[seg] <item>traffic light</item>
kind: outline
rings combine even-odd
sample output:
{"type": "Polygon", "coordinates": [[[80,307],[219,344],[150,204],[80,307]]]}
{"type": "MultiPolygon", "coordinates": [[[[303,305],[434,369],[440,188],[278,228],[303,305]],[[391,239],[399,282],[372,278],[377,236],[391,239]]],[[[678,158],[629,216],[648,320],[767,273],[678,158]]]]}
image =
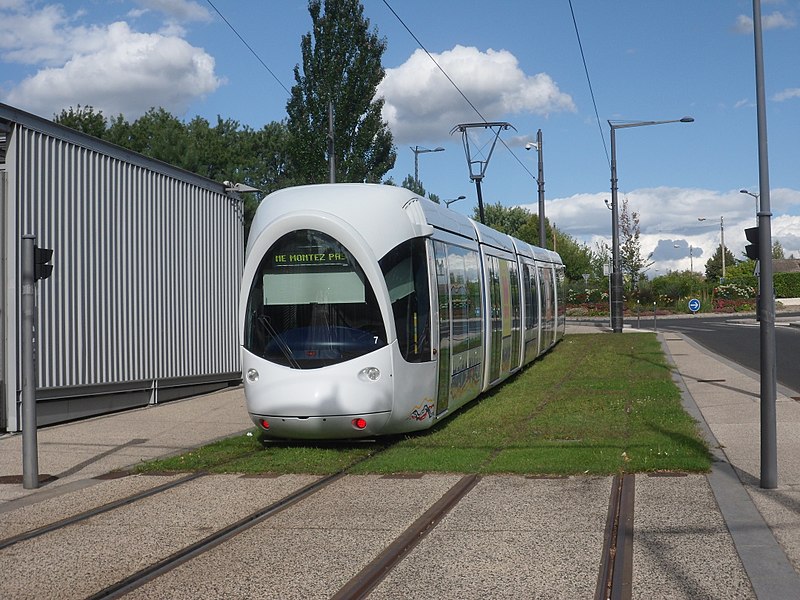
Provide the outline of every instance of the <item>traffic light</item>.
{"type": "Polygon", "coordinates": [[[53,249],[41,248],[34,246],[34,280],[46,279],[50,277],[54,266],[50,263],[53,253],[53,249]]]}
{"type": "Polygon", "coordinates": [[[745,248],[745,252],[748,257],[753,260],[759,260],[759,226],[747,228],[743,231],[745,231],[746,238],[749,243],[745,248]]]}

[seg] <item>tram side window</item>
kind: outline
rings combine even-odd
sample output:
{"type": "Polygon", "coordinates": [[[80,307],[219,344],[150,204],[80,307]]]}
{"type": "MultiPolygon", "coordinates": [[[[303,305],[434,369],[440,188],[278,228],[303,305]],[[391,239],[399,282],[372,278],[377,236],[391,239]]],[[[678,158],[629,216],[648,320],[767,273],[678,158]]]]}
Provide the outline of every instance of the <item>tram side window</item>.
{"type": "Polygon", "coordinates": [[[410,362],[430,361],[431,357],[430,324],[430,299],[427,256],[425,238],[416,238],[404,242],[389,252],[379,261],[389,292],[400,351],[404,358],[410,362]]]}

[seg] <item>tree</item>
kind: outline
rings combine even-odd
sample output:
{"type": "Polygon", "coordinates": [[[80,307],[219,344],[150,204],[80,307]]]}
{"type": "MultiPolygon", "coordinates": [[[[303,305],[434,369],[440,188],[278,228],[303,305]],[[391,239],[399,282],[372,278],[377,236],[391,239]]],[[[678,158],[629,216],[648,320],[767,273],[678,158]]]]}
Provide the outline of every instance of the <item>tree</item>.
{"type": "MultiPolygon", "coordinates": [[[[712,257],[706,262],[705,269],[706,278],[710,280],[712,279],[717,280],[721,278],[722,274],[722,246],[718,245],[712,257]]],[[[734,266],[736,262],[733,254],[726,246],[725,252],[726,275],[729,275],[729,268],[734,266]]]]}
{"type": "Polygon", "coordinates": [[[384,100],[375,98],[376,88],[385,75],[381,60],[387,42],[369,29],[369,21],[363,17],[363,6],[359,0],[324,0],[324,12],[322,0],[310,0],[308,6],[312,21],[312,31],[302,37],[301,48],[303,62],[302,73],[298,64],[294,69],[295,82],[287,106],[289,132],[291,136],[290,155],[294,177],[298,182],[321,183],[329,180],[329,168],[327,158],[328,107],[332,102],[334,117],[334,149],[337,182],[378,182],[394,165],[396,153],[392,143],[392,135],[381,115],[384,100]]]}
{"type": "Polygon", "coordinates": [[[786,259],[785,255],[784,250],[779,240],[773,240],[772,253],[772,259],[786,259]]]}
{"type": "MultiPolygon", "coordinates": [[[[536,246],[540,246],[539,233],[539,217],[523,207],[505,207],[499,203],[485,206],[485,217],[486,225],[507,234],[536,246]]],[[[591,273],[593,257],[592,253],[586,245],[578,243],[574,238],[552,226],[546,217],[545,224],[546,241],[548,248],[556,247],[559,254],[565,266],[567,278],[572,281],[582,279],[582,273],[591,273]],[[552,244],[555,235],[556,244],[552,244]]],[[[479,211],[476,206],[473,213],[473,218],[477,220],[479,211]]]]}
{"type": "Polygon", "coordinates": [[[439,205],[441,202],[437,194],[428,194],[425,189],[421,181],[416,180],[413,176],[409,174],[405,178],[402,183],[401,186],[421,196],[426,197],[439,205]]]}
{"type": "Polygon", "coordinates": [[[643,258],[641,254],[640,231],[640,224],[639,213],[635,212],[628,213],[628,199],[624,198],[619,218],[620,242],[620,267],[623,273],[629,276],[627,284],[628,290],[636,287],[645,270],[653,264],[649,257],[643,258]]]}
{"type": "MultiPolygon", "coordinates": [[[[530,212],[526,209],[521,207],[504,207],[499,203],[486,205],[484,206],[485,225],[492,228],[517,238],[522,239],[522,229],[528,223],[532,216],[530,212]]],[[[476,206],[473,210],[473,219],[479,220],[479,210],[476,206]]],[[[531,243],[529,240],[523,240],[531,243]]]]}
{"type": "Polygon", "coordinates": [[[99,138],[103,138],[107,127],[106,120],[101,111],[96,112],[92,106],[88,106],[82,107],[78,104],[77,108],[62,109],[61,113],[54,116],[53,121],[81,132],[99,138]]]}

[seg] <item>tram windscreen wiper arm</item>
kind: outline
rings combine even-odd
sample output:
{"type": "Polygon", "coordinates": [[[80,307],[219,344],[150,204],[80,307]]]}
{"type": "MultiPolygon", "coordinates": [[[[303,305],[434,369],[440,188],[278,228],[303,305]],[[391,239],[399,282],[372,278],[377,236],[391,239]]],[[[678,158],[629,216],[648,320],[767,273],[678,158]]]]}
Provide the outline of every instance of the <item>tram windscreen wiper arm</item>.
{"type": "Polygon", "coordinates": [[[258,322],[261,323],[273,338],[291,366],[294,368],[300,369],[301,368],[298,362],[293,357],[289,347],[280,335],[269,322],[268,318],[262,315],[258,318],[258,322]]]}

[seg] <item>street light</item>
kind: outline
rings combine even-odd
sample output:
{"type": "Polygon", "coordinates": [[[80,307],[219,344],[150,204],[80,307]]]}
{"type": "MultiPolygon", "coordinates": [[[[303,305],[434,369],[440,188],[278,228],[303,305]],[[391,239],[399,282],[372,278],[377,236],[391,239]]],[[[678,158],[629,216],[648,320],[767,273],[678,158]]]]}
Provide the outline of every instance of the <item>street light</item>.
{"type": "Polygon", "coordinates": [[[751,192],[745,189],[740,189],[740,193],[746,194],[752,196],[755,200],[756,225],[757,227],[759,223],[758,210],[759,194],[751,192]]]}
{"type": "Polygon", "coordinates": [[[537,178],[538,196],[539,224],[539,244],[542,248],[546,247],[545,217],[544,192],[543,148],[542,133],[540,128],[537,132],[537,141],[526,144],[525,149],[529,150],[534,147],[537,151],[538,157],[538,174],[537,178]]]}
{"type": "MultiPolygon", "coordinates": [[[[724,218],[722,215],[720,218],[720,239],[722,262],[722,279],[725,279],[725,270],[726,266],[725,261],[725,254],[724,231],[724,218]]],[[[708,220],[704,217],[699,217],[697,221],[703,221],[708,220]]]]}
{"type": "Polygon", "coordinates": [[[617,333],[622,333],[623,321],[622,274],[620,268],[619,219],[618,211],[615,130],[619,129],[681,122],[688,123],[695,121],[691,116],[675,120],[627,122],[615,122],[607,120],[610,127],[611,153],[612,232],[612,267],[611,310],[612,332],[617,333]]]}
{"type": "Polygon", "coordinates": [[[446,149],[440,146],[434,149],[430,149],[418,146],[415,146],[410,148],[414,154],[414,165],[415,169],[414,174],[414,180],[416,185],[419,186],[418,167],[418,155],[423,153],[436,152],[440,152],[446,149]]]}
{"type": "Polygon", "coordinates": [[[466,198],[466,196],[462,195],[461,195],[456,198],[447,200],[444,200],[446,207],[448,207],[453,203],[462,200],[466,198]]]}

